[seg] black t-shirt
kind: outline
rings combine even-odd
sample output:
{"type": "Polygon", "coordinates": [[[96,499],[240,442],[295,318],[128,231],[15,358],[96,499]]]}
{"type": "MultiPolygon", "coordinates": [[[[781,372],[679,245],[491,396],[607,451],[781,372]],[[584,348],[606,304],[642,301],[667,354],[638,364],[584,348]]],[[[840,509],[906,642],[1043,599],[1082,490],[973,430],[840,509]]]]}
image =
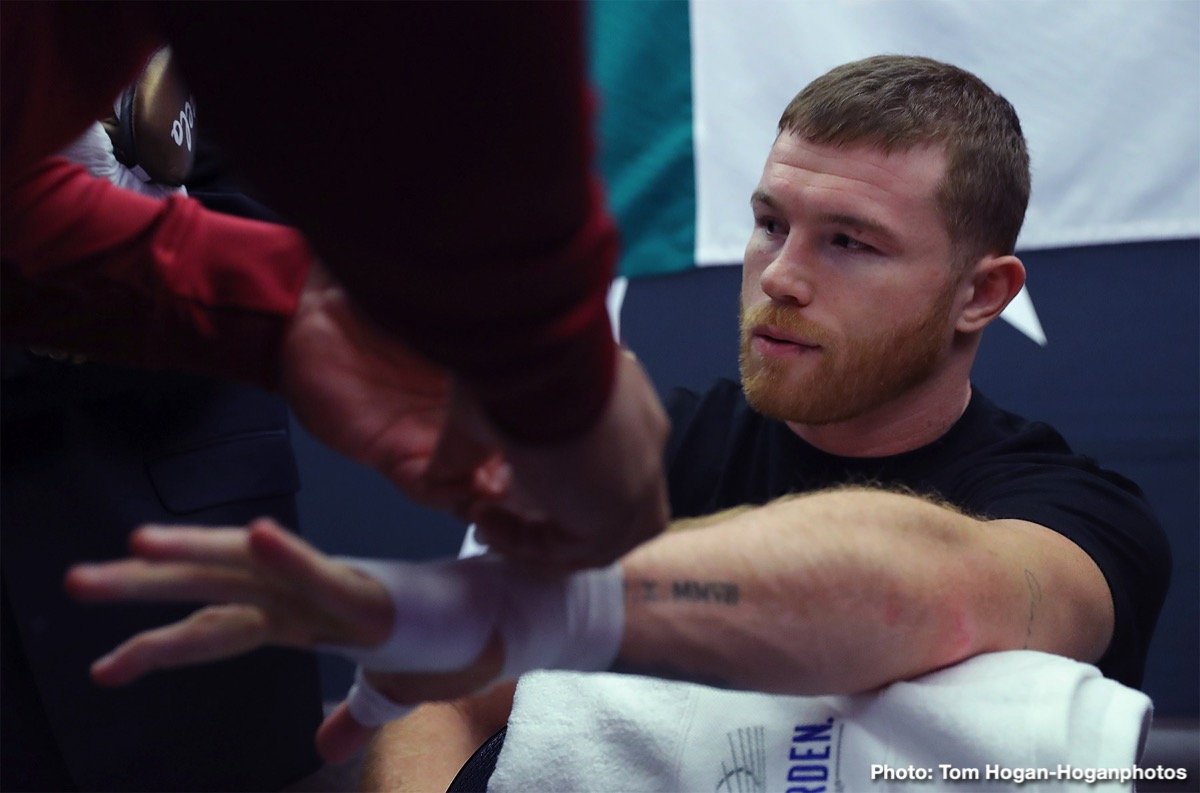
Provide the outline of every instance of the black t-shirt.
{"type": "Polygon", "coordinates": [[[803,441],[783,423],[762,416],[749,407],[738,384],[722,379],[703,396],[687,391],[675,391],[667,403],[674,428],[666,451],[671,504],[674,517],[699,516],[742,504],[761,504],[787,494],[813,491],[837,485],[856,484],[901,488],[947,501],[970,514],[991,519],[1013,518],[1034,522],[1064,535],[1092,557],[1106,579],[1116,608],[1112,643],[1097,665],[1106,676],[1133,687],[1141,685],[1148,646],[1166,593],[1170,570],[1170,554],[1166,536],[1137,485],[1073,452],[1053,428],[1003,411],[976,390],[963,415],[943,437],[928,445],[893,457],[849,458],[828,454],[803,441]]]}

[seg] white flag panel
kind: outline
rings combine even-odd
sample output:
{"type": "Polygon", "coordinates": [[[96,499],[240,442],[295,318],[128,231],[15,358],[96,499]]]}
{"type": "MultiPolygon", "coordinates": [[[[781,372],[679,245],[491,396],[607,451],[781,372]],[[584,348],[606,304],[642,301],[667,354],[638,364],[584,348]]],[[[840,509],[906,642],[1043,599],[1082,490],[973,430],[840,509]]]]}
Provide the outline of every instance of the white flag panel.
{"type": "Polygon", "coordinates": [[[836,65],[878,53],[917,54],[948,61],[974,72],[1015,105],[1031,148],[1034,193],[1018,247],[1032,249],[1200,236],[1200,4],[1189,0],[1150,2],[915,0],[840,2],[784,2],[780,0],[691,0],[691,21],[697,210],[696,261],[701,264],[739,263],[751,223],[749,196],[759,176],[783,108],[806,83],[836,65]]]}

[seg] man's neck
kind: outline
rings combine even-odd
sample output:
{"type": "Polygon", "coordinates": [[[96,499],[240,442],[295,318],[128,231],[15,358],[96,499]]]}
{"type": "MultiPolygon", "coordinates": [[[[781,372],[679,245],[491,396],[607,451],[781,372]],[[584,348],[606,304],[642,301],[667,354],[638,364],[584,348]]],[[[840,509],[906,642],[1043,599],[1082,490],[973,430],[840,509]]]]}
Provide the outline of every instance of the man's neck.
{"type": "Polygon", "coordinates": [[[970,400],[971,388],[968,377],[954,377],[947,382],[929,381],[899,397],[869,412],[845,421],[832,424],[816,425],[787,422],[788,427],[809,444],[825,452],[846,457],[879,457],[895,455],[925,446],[943,436],[963,414],[970,400]]]}

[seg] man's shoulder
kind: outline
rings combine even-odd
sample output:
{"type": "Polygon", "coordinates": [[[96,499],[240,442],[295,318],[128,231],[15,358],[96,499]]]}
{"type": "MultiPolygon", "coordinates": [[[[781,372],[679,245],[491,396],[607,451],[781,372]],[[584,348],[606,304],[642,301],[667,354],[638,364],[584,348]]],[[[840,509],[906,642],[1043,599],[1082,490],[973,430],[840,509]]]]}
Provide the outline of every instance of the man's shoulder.
{"type": "Polygon", "coordinates": [[[1048,424],[1023,418],[983,398],[973,422],[975,448],[954,462],[953,479],[959,506],[976,515],[991,518],[1015,518],[1038,524],[1066,537],[1085,552],[1102,572],[1111,592],[1116,612],[1116,625],[1110,649],[1097,664],[1106,675],[1133,686],[1140,685],[1146,649],[1171,573],[1171,555],[1166,535],[1149,502],[1139,486],[1121,474],[1105,468],[1089,455],[1077,452],[1048,424]]]}
{"type": "MultiPolygon", "coordinates": [[[[1076,516],[1086,512],[1112,513],[1117,502],[1128,518],[1136,514],[1143,522],[1153,522],[1152,512],[1140,487],[1121,474],[1103,467],[1093,457],[1075,450],[1057,430],[1046,422],[1031,420],[1000,407],[983,395],[976,393],[968,413],[955,429],[957,436],[948,440],[946,452],[961,493],[969,503],[965,505],[987,514],[998,508],[998,503],[1042,505],[1064,502],[1070,506],[1066,510],[1076,516]]],[[[1035,515],[1008,515],[1022,517],[1053,526],[1035,515]]]]}
{"type": "Polygon", "coordinates": [[[1016,467],[1032,466],[1044,470],[1070,470],[1104,479],[1123,490],[1142,495],[1136,485],[1121,475],[1103,468],[1089,455],[1076,450],[1056,428],[1046,421],[1031,419],[1001,407],[984,395],[976,391],[966,414],[943,440],[945,450],[959,468],[987,468],[992,464],[1016,467]]]}
{"type": "Polygon", "coordinates": [[[970,404],[961,424],[968,438],[981,446],[999,443],[1035,451],[1062,454],[1075,454],[1064,437],[1051,425],[1043,421],[1032,420],[1000,406],[976,389],[973,393],[970,404]]]}

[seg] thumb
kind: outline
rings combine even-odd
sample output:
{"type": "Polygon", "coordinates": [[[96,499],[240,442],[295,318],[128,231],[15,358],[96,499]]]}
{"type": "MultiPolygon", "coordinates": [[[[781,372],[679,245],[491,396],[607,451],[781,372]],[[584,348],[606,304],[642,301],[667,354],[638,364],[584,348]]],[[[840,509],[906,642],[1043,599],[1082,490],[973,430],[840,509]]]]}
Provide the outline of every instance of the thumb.
{"type": "Polygon", "coordinates": [[[462,482],[469,487],[478,478],[486,485],[486,480],[495,478],[499,473],[497,459],[497,446],[485,421],[469,396],[465,394],[461,386],[457,386],[451,400],[447,419],[425,475],[426,479],[435,484],[443,482],[462,482]]]}
{"type": "Polygon", "coordinates": [[[374,732],[374,728],[363,726],[352,717],[347,702],[342,702],[321,724],[316,734],[316,748],[323,759],[329,763],[341,763],[348,760],[365,746],[374,732]]]}

